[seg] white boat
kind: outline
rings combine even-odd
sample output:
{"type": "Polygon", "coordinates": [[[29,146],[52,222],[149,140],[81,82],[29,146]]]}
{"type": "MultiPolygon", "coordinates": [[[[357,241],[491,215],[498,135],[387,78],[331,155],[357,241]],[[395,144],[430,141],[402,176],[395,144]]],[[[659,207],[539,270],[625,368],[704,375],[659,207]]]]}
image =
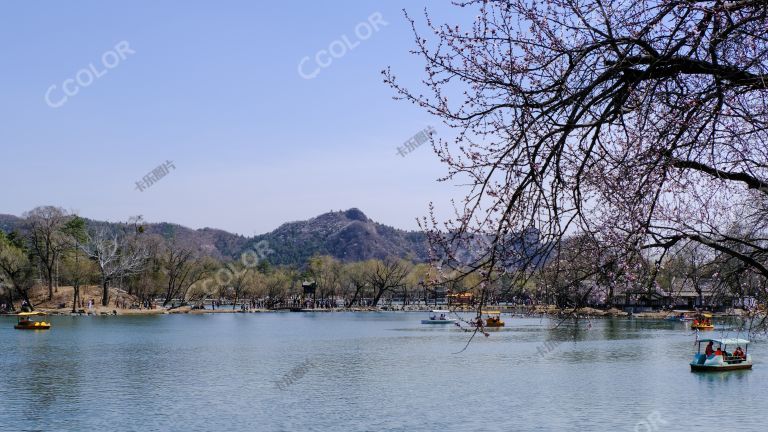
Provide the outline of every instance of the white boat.
{"type": "Polygon", "coordinates": [[[698,349],[690,365],[692,371],[723,371],[752,368],[752,357],[747,352],[750,341],[744,339],[729,338],[725,339],[702,339],[698,341],[698,349]],[[706,351],[702,352],[702,343],[708,344],[712,344],[711,349],[716,350],[708,355],[706,351]],[[734,350],[731,352],[727,351],[729,346],[734,350]],[[743,352],[739,352],[743,348],[743,352]]]}
{"type": "Polygon", "coordinates": [[[696,313],[695,311],[681,310],[673,310],[673,312],[664,319],[668,321],[683,322],[693,321],[696,313]]]}
{"type": "Polygon", "coordinates": [[[432,310],[431,313],[430,318],[428,319],[421,320],[421,324],[452,324],[458,321],[455,319],[448,318],[448,314],[450,314],[450,310],[432,310]]]}

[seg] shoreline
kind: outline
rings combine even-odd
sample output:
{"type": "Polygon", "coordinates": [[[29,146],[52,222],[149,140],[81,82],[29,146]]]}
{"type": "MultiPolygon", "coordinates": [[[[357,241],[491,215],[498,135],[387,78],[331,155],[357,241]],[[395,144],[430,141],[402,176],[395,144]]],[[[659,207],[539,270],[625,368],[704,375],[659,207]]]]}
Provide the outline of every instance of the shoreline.
{"type": "MultiPolygon", "coordinates": [[[[190,306],[185,306],[168,309],[160,307],[153,309],[130,309],[97,306],[92,311],[80,312],[73,312],[68,308],[63,309],[39,307],[34,310],[53,316],[137,316],[187,314],[193,315],[245,313],[307,313],[382,312],[429,313],[434,307],[421,308],[415,307],[403,309],[375,308],[367,307],[361,308],[303,309],[299,310],[279,309],[255,309],[243,310],[226,306],[216,309],[194,309],[190,306]]],[[[527,317],[536,318],[541,317],[564,318],[619,318],[657,320],[663,320],[671,315],[672,311],[657,311],[632,313],[621,311],[615,308],[604,310],[590,308],[572,309],[560,309],[553,306],[536,306],[532,308],[500,306],[487,306],[501,311],[505,315],[516,317],[527,317]]],[[[741,311],[733,313],[714,313],[714,318],[742,317],[746,314],[741,311]]],[[[467,308],[451,309],[445,306],[439,306],[457,313],[475,313],[477,310],[467,308]]],[[[0,313],[0,316],[17,316],[18,312],[11,313],[0,313]]]]}
{"type": "MultiPolygon", "coordinates": [[[[384,304],[377,307],[366,306],[308,309],[310,308],[285,307],[274,309],[259,308],[246,310],[241,310],[239,305],[221,305],[215,309],[193,309],[191,304],[167,309],[156,303],[154,308],[139,307],[142,303],[140,299],[121,289],[112,288],[109,306],[101,306],[97,300],[101,295],[101,287],[94,285],[83,285],[80,289],[80,303],[77,312],[72,312],[72,303],[73,287],[67,286],[58,287],[54,293],[53,298],[48,299],[45,287],[39,287],[30,293],[30,299],[36,310],[51,315],[113,316],[118,315],[132,316],[145,315],[184,314],[201,315],[205,314],[238,313],[320,312],[324,313],[345,312],[416,312],[425,314],[436,309],[446,309],[452,312],[474,314],[478,310],[465,304],[452,305],[430,305],[422,304],[398,305],[384,304]],[[94,303],[90,310],[82,304],[88,300],[94,303]],[[117,304],[131,307],[117,307],[117,304]]],[[[560,308],[555,305],[485,305],[484,310],[497,310],[506,316],[521,317],[550,317],[562,319],[620,318],[663,320],[675,313],[671,310],[661,310],[631,313],[614,307],[598,309],[590,307],[575,308],[560,308]]],[[[739,309],[733,309],[726,313],[713,313],[714,317],[718,318],[751,316],[749,312],[739,309]]],[[[16,316],[18,310],[11,313],[0,313],[0,315],[16,316]]]]}

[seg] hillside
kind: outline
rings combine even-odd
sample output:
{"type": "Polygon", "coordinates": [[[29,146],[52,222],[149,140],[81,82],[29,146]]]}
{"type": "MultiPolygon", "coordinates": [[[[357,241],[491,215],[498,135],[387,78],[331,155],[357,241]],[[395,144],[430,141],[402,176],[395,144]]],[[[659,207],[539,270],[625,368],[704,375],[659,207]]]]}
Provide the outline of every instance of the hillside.
{"type": "Polygon", "coordinates": [[[270,261],[276,264],[302,263],[315,254],[329,255],[346,262],[359,261],[376,258],[381,259],[389,257],[407,258],[419,262],[426,261],[428,256],[426,238],[422,233],[401,230],[372,221],[360,210],[353,208],[345,211],[326,213],[306,221],[292,222],[284,224],[272,232],[254,237],[251,244],[261,241],[267,241],[274,253],[270,261]]]}
{"type": "MultiPolygon", "coordinates": [[[[218,258],[235,258],[248,248],[261,241],[267,241],[274,253],[270,255],[269,260],[272,264],[303,266],[312,255],[330,255],[342,261],[349,262],[378,258],[396,257],[407,258],[420,262],[427,259],[427,249],[426,238],[422,233],[401,230],[372,221],[360,210],[354,208],[344,211],[326,213],[308,220],[285,223],[274,231],[253,237],[247,237],[212,228],[194,229],[171,223],[149,223],[144,225],[146,233],[159,235],[166,239],[174,238],[183,242],[196,245],[208,255],[218,258]]],[[[7,232],[23,229],[24,219],[15,216],[0,214],[0,230],[7,232]]],[[[101,221],[87,220],[90,226],[111,223],[101,221]]]]}
{"type": "Polygon", "coordinates": [[[7,233],[16,230],[20,230],[25,219],[16,216],[5,214],[0,214],[0,231],[3,231],[7,233]]]}

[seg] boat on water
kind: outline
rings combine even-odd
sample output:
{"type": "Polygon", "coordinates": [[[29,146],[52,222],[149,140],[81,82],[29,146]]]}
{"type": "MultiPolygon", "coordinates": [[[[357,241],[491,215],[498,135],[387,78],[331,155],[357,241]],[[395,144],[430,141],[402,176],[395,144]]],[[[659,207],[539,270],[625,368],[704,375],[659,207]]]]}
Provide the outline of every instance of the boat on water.
{"type": "Polygon", "coordinates": [[[712,322],[712,314],[705,313],[699,314],[693,320],[691,325],[691,329],[702,330],[712,330],[715,328],[712,322]]]}
{"type": "Polygon", "coordinates": [[[730,338],[725,339],[702,339],[698,341],[698,348],[693,360],[690,364],[692,371],[705,371],[712,372],[745,369],[752,369],[752,357],[747,352],[750,341],[744,339],[730,338]],[[702,344],[706,344],[709,348],[702,352],[702,344]],[[733,352],[727,351],[730,346],[733,352]]]}
{"type": "Polygon", "coordinates": [[[694,311],[682,310],[673,310],[671,315],[668,315],[665,319],[666,321],[683,322],[693,321],[695,319],[694,315],[698,314],[694,311]]]}
{"type": "Polygon", "coordinates": [[[51,328],[51,324],[45,321],[35,321],[30,318],[36,316],[42,316],[47,315],[43,312],[21,312],[17,315],[18,317],[18,321],[14,328],[21,330],[46,330],[51,328]]]}
{"type": "Polygon", "coordinates": [[[501,312],[497,310],[492,310],[490,311],[482,311],[482,314],[486,315],[484,326],[493,328],[496,327],[504,327],[505,325],[504,321],[501,318],[501,312]]]}
{"type": "Polygon", "coordinates": [[[428,319],[421,320],[421,324],[452,324],[458,321],[455,319],[448,318],[449,310],[432,310],[430,313],[430,318],[428,319]]]}

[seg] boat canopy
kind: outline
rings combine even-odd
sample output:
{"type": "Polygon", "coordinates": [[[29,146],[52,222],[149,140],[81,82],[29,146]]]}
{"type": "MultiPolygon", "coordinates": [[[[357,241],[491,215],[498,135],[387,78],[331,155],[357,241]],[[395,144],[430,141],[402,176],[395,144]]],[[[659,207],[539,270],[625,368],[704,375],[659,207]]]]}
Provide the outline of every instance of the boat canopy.
{"type": "Polygon", "coordinates": [[[480,312],[482,313],[481,314],[495,315],[499,315],[502,313],[498,310],[484,310],[480,312]]]}
{"type": "Polygon", "coordinates": [[[44,312],[37,311],[33,311],[31,312],[21,312],[16,315],[21,316],[39,316],[46,315],[46,313],[44,312]]]}
{"type": "Polygon", "coordinates": [[[449,313],[452,311],[446,310],[431,310],[432,313],[449,313]]]}
{"type": "Polygon", "coordinates": [[[701,339],[697,342],[702,343],[707,343],[709,342],[718,343],[722,345],[746,345],[750,343],[750,341],[744,339],[734,338],[725,338],[723,339],[701,339]]]}

